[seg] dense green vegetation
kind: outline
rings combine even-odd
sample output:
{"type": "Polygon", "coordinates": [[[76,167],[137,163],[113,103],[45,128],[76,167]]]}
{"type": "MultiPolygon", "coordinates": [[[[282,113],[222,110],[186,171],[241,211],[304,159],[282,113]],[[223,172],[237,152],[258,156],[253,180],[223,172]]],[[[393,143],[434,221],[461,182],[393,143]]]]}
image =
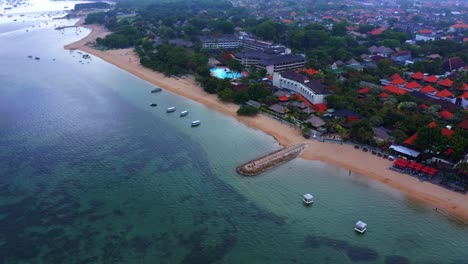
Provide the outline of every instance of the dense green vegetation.
{"type": "Polygon", "coordinates": [[[242,104],[244,105],[241,105],[237,112],[238,115],[250,116],[254,116],[254,115],[258,114],[259,110],[258,108],[252,106],[246,105],[242,104]]]}
{"type": "MultiPolygon", "coordinates": [[[[267,105],[271,105],[278,102],[278,98],[272,94],[271,89],[257,81],[265,76],[265,72],[247,69],[223,50],[209,51],[201,49],[200,37],[232,34],[238,27],[245,31],[253,33],[261,39],[283,44],[291,48],[294,52],[307,54],[308,67],[320,69],[320,73],[309,78],[319,79],[334,93],[326,98],[328,107],[337,110],[343,109],[350,110],[364,117],[359,121],[338,118],[325,120],[327,132],[340,134],[343,138],[366,144],[376,145],[372,128],[383,127],[387,129],[395,142],[401,144],[411,135],[418,132],[418,136],[414,143],[416,149],[430,149],[429,154],[436,153],[449,160],[461,158],[468,148],[468,134],[458,131],[449,138],[441,134],[441,129],[447,125],[460,123],[464,118],[463,113],[455,112],[453,118],[447,120],[440,117],[441,106],[419,100],[409,95],[381,97],[382,90],[372,88],[368,94],[357,94],[362,87],[361,81],[379,84],[381,79],[386,78],[395,73],[402,74],[406,71],[419,71],[431,74],[440,74],[445,73],[441,66],[447,57],[460,56],[464,61],[468,61],[468,45],[448,40],[439,40],[408,45],[404,42],[411,37],[405,33],[393,30],[384,30],[381,34],[367,37],[353,36],[347,33],[348,21],[335,22],[331,28],[315,23],[306,25],[286,24],[267,18],[258,19],[243,8],[234,8],[229,2],[204,0],[195,2],[187,0],[173,1],[137,0],[121,0],[114,12],[90,14],[85,23],[102,23],[113,32],[104,39],[97,39],[99,45],[111,48],[134,47],[138,53],[144,66],[169,75],[193,74],[200,85],[208,93],[215,94],[223,101],[236,103],[242,105],[237,114],[246,115],[255,114],[258,109],[243,105],[249,100],[254,100],[267,105]],[[353,58],[362,62],[361,55],[369,53],[368,48],[374,45],[408,50],[419,60],[413,64],[405,67],[398,66],[389,59],[378,60],[375,67],[366,67],[362,71],[346,68],[339,71],[332,71],[329,65],[338,60],[347,61],[353,58]],[[234,71],[249,70],[249,77],[239,80],[240,85],[233,86],[229,80],[212,79],[208,66],[208,57],[217,58],[234,71]],[[175,39],[190,42],[194,45],[190,48],[169,44],[169,40],[175,39]],[[440,54],[443,58],[431,60],[422,60],[430,54],[440,54]],[[437,120],[438,128],[428,128],[428,123],[437,120]],[[450,154],[443,154],[448,146],[454,151],[450,154]],[[422,108],[422,103],[428,107],[422,108]]],[[[305,120],[310,116],[290,104],[288,107],[290,111],[286,118],[292,120],[305,120]]],[[[468,74],[459,73],[454,80],[454,87],[458,88],[468,81],[468,74]]],[[[363,24],[356,29],[361,33],[368,33],[377,26],[363,24]]],[[[383,141],[379,145],[387,145],[392,142],[383,141]]],[[[333,8],[325,4],[321,8],[328,9],[333,8]]],[[[460,95],[461,91],[455,90],[455,96],[460,95]]],[[[316,115],[323,116],[323,112],[316,115]]]]}

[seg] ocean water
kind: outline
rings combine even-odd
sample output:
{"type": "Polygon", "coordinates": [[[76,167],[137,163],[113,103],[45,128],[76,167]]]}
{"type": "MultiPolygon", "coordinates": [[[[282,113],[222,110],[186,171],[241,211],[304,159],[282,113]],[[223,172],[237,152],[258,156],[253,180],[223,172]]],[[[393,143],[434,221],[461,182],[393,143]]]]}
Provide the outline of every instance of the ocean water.
{"type": "Polygon", "coordinates": [[[66,51],[61,47],[89,33],[84,29],[53,30],[53,23],[71,24],[75,21],[54,21],[26,32],[31,25],[18,26],[17,22],[6,22],[0,25],[0,263],[468,263],[468,227],[379,183],[326,164],[298,159],[256,177],[243,177],[235,174],[235,167],[241,163],[279,148],[273,138],[194,102],[165,91],[155,94],[149,93],[153,86],[95,57],[84,59],[78,51],[66,51]],[[368,232],[359,236],[353,229],[357,220],[368,222],[368,232]],[[301,195],[311,192],[317,200],[312,206],[303,206],[301,195]],[[190,122],[197,119],[203,121],[201,126],[192,129],[190,122]],[[166,113],[165,109],[171,106],[177,107],[176,113],[166,113]],[[191,112],[185,117],[179,117],[178,112],[184,110],[191,112]],[[27,55],[38,56],[41,60],[29,59],[27,55]],[[154,101],[158,107],[148,107],[154,101]]]}

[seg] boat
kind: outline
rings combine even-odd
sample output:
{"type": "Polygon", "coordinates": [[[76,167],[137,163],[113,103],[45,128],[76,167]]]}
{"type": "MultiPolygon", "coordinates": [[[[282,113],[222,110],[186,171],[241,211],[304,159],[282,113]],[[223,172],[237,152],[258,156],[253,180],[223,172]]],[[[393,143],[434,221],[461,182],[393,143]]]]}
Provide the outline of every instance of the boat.
{"type": "Polygon", "coordinates": [[[39,57],[35,57],[35,60],[40,60],[40,58],[39,57]]]}
{"type": "Polygon", "coordinates": [[[314,202],[313,197],[312,195],[308,193],[308,194],[303,195],[303,200],[305,204],[310,204],[314,202]]]}
{"type": "Polygon", "coordinates": [[[162,91],[162,89],[160,88],[156,88],[152,90],[151,89],[151,93],[154,93],[162,91]]]}
{"type": "Polygon", "coordinates": [[[167,108],[167,110],[168,114],[169,112],[173,112],[177,109],[174,107],[171,107],[167,108]]]}
{"type": "Polygon", "coordinates": [[[197,120],[195,122],[194,120],[191,124],[192,127],[199,126],[201,123],[201,121],[197,120]]]}
{"type": "Polygon", "coordinates": [[[180,112],[180,116],[183,117],[183,116],[187,116],[189,112],[187,110],[183,110],[185,111],[180,112]]]}
{"type": "Polygon", "coordinates": [[[157,106],[157,104],[155,103],[151,103],[150,106],[153,107],[157,106]]]}
{"type": "Polygon", "coordinates": [[[361,221],[358,221],[355,225],[355,231],[356,231],[362,234],[363,233],[367,230],[367,224],[361,221]]]}

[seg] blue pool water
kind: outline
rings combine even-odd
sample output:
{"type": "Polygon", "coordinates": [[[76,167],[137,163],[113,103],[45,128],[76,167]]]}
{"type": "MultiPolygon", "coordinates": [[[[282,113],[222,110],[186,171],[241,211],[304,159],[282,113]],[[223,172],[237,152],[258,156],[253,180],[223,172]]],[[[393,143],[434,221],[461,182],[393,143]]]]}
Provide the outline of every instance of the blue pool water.
{"type": "Polygon", "coordinates": [[[229,69],[230,68],[222,67],[216,67],[211,69],[210,70],[211,74],[216,77],[220,79],[224,79],[228,78],[233,79],[237,79],[243,76],[242,75],[242,74],[238,72],[234,72],[229,69]]]}

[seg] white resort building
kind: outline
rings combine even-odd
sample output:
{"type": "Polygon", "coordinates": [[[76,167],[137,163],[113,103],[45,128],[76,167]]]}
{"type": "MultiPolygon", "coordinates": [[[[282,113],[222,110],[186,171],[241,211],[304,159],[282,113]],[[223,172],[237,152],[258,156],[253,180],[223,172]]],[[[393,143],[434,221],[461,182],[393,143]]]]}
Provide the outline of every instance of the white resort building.
{"type": "Polygon", "coordinates": [[[320,81],[316,80],[310,79],[306,76],[296,72],[292,71],[280,73],[273,73],[273,85],[277,87],[282,89],[286,89],[292,91],[301,95],[308,100],[311,104],[317,104],[324,103],[325,97],[331,93],[320,81]]]}

